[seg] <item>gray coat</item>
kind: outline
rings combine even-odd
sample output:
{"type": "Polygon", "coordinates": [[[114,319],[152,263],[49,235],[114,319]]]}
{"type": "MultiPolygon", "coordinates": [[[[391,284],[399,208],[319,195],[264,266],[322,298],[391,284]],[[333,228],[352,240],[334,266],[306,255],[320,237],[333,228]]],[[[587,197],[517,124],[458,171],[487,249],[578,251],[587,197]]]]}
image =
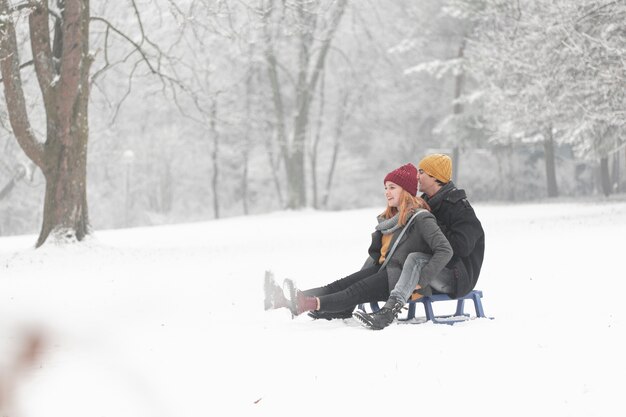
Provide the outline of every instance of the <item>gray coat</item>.
{"type": "MultiPolygon", "coordinates": [[[[387,255],[382,267],[387,269],[389,289],[393,289],[398,281],[406,258],[410,253],[417,252],[432,254],[431,258],[421,271],[421,276],[427,279],[433,278],[438,275],[452,257],[453,251],[448,241],[438,225],[434,215],[423,209],[419,209],[412,217],[405,227],[394,232],[387,255]]],[[[379,230],[372,233],[372,242],[368,251],[370,256],[363,267],[376,265],[381,256],[382,241],[382,234],[379,230]]]]}

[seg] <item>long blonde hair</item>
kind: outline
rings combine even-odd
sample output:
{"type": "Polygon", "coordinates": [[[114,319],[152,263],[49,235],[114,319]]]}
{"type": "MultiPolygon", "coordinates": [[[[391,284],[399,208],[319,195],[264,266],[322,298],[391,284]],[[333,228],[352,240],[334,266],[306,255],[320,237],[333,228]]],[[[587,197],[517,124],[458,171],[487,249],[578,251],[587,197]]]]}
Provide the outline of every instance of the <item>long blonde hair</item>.
{"type": "Polygon", "coordinates": [[[409,218],[416,209],[424,209],[431,211],[430,207],[425,200],[420,197],[414,196],[402,188],[399,208],[395,207],[387,206],[386,210],[380,215],[386,219],[393,218],[399,211],[399,220],[398,224],[403,227],[407,223],[409,218]]]}

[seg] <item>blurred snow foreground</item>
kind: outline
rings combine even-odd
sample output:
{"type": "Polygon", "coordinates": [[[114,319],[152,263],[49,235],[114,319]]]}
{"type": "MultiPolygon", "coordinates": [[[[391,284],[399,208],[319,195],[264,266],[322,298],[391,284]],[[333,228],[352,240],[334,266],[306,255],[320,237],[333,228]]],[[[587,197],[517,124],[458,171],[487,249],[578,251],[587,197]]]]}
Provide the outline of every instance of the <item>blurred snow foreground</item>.
{"type": "MultiPolygon", "coordinates": [[[[86,416],[132,417],[238,415],[298,416],[337,415],[338,410],[350,410],[352,415],[407,412],[419,402],[419,414],[495,416],[613,416],[622,410],[620,377],[626,372],[626,315],[621,302],[626,287],[622,265],[623,238],[626,234],[626,202],[517,205],[476,205],[476,210],[486,230],[487,252],[478,288],[484,291],[484,311],[496,320],[477,319],[451,326],[432,324],[397,324],[379,332],[369,331],[350,320],[314,321],[304,315],[293,319],[287,310],[263,311],[262,287],[264,271],[271,268],[279,280],[289,276],[303,288],[325,284],[359,269],[365,259],[378,208],[339,212],[286,212],[183,225],[97,232],[88,242],[66,246],[47,245],[34,251],[35,236],[0,238],[0,414],[13,417],[86,416]]],[[[456,303],[436,303],[436,313],[452,313],[456,303]]]]}

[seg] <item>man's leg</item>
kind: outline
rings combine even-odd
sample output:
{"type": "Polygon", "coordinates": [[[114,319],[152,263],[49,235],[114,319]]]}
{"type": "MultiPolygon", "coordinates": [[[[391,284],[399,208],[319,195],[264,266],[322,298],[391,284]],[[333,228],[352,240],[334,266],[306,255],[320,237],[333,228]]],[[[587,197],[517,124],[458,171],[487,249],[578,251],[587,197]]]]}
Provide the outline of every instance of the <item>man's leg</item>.
{"type": "Polygon", "coordinates": [[[409,298],[413,291],[420,282],[421,269],[426,265],[433,255],[418,252],[408,254],[407,260],[406,258],[399,280],[390,293],[390,299],[397,301],[406,302],[409,298]]]}
{"type": "Polygon", "coordinates": [[[435,290],[440,293],[449,294],[453,294],[454,289],[453,285],[454,279],[454,270],[444,267],[440,273],[436,277],[431,280],[430,284],[431,288],[435,290]]]}

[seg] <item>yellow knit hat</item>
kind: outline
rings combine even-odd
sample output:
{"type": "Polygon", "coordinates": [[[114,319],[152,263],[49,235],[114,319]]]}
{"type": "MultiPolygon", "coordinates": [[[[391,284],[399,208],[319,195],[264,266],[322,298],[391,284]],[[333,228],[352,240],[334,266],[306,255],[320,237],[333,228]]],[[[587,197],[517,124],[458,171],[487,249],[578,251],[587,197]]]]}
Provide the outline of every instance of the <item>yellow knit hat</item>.
{"type": "Polygon", "coordinates": [[[444,183],[450,182],[452,175],[452,161],[447,155],[441,154],[432,154],[423,158],[419,163],[418,167],[426,173],[444,183]]]}

